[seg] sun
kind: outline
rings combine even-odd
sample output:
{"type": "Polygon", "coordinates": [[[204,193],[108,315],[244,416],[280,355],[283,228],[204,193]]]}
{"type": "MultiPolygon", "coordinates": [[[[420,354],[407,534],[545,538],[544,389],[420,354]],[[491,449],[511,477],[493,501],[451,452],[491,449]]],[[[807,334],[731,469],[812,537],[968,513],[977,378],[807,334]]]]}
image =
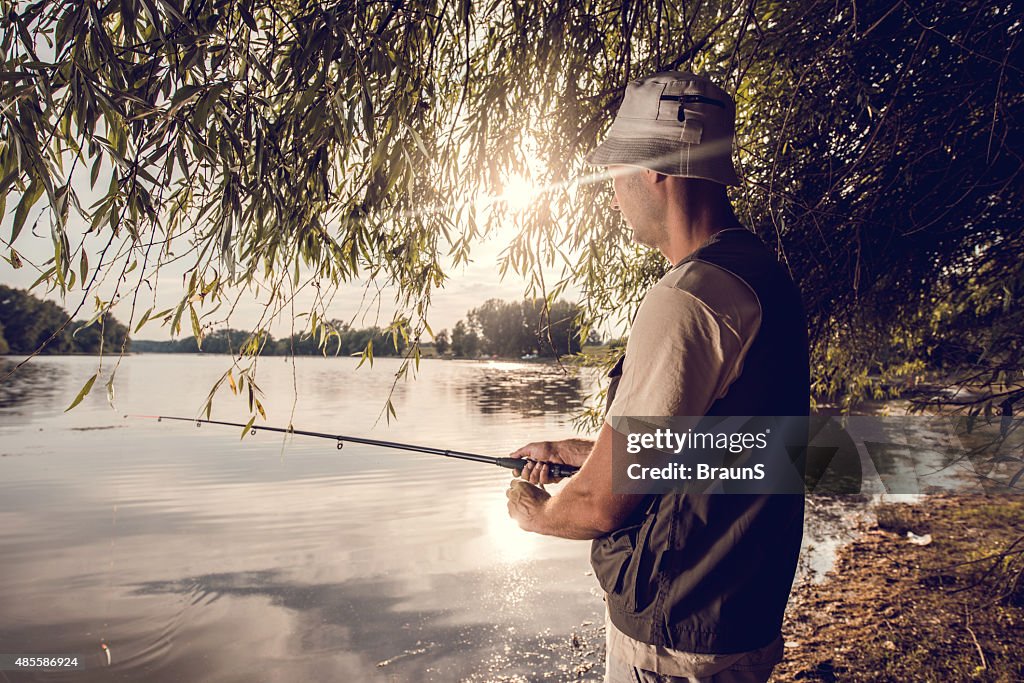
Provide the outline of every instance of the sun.
{"type": "Polygon", "coordinates": [[[527,178],[521,175],[515,174],[508,177],[504,185],[502,194],[497,198],[497,202],[503,202],[511,213],[520,213],[528,209],[529,207],[541,193],[541,189],[535,185],[527,178]]]}

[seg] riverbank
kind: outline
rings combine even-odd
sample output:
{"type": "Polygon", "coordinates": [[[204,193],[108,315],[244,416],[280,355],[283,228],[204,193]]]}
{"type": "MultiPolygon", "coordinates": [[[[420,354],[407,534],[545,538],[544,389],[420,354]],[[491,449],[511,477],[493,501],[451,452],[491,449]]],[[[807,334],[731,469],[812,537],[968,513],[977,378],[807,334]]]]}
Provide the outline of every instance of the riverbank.
{"type": "Polygon", "coordinates": [[[805,582],[795,587],[785,623],[786,660],[776,668],[772,681],[976,681],[1007,682],[1024,680],[1024,523],[1024,501],[1013,495],[992,496],[930,496],[917,505],[883,504],[877,508],[876,521],[863,521],[856,539],[839,550],[835,566],[822,583],[805,582]]]}

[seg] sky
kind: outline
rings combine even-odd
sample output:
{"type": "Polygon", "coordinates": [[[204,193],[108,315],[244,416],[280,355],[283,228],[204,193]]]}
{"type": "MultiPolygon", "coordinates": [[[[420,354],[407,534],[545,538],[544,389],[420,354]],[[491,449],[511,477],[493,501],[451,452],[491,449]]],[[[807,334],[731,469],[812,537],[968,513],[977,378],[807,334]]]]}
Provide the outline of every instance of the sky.
{"type": "MultiPolygon", "coordinates": [[[[433,291],[427,321],[434,332],[449,330],[472,309],[493,298],[515,301],[524,297],[527,280],[512,272],[501,278],[498,257],[518,233],[509,222],[489,238],[473,245],[469,264],[445,267],[448,278],[443,288],[433,291]]],[[[0,258],[0,284],[27,290],[37,279],[42,269],[37,267],[53,255],[45,193],[35,206],[14,246],[25,264],[19,270],[0,258]]],[[[366,285],[364,281],[347,283],[339,287],[327,312],[328,318],[348,321],[356,328],[390,324],[395,311],[394,292],[384,292],[377,305],[365,306],[366,285]]],[[[163,268],[154,292],[141,290],[135,310],[135,321],[152,305],[155,312],[177,306],[187,283],[183,279],[194,261],[186,260],[163,268]]],[[[32,295],[53,301],[70,313],[80,306],[76,319],[90,319],[95,312],[94,295],[109,300],[116,289],[112,276],[86,295],[79,282],[66,296],[46,291],[45,283],[31,291],[32,295]]],[[[533,201],[543,201],[543,193],[522,176],[514,174],[505,177],[505,194],[500,198],[485,198],[484,201],[503,200],[512,212],[523,210],[533,201]]],[[[72,211],[67,231],[73,248],[83,239],[92,266],[99,262],[99,253],[109,234],[86,235],[86,223],[72,211]]],[[[250,292],[242,292],[228,324],[236,329],[254,329],[263,314],[264,308],[250,292]]],[[[73,184],[82,206],[91,206],[104,194],[109,178],[108,162],[103,162],[94,190],[88,186],[84,173],[75,174],[73,184]]],[[[20,198],[15,191],[8,196],[6,213],[0,217],[0,249],[4,249],[12,230],[14,210],[20,198]]],[[[169,325],[161,327],[158,321],[152,321],[131,337],[135,339],[167,340],[171,338],[169,325]]],[[[291,316],[284,316],[269,327],[275,338],[303,330],[303,320],[296,321],[293,329],[291,316]]],[[[112,308],[113,316],[126,325],[131,317],[132,301],[128,297],[112,308]]],[[[310,310],[316,294],[311,290],[297,295],[294,305],[296,314],[310,310]]],[[[540,162],[532,152],[532,145],[523,143],[528,157],[526,165],[536,177],[540,176],[540,162]]],[[[38,40],[36,48],[42,58],[49,58],[52,47],[38,40]]],[[[544,282],[555,282],[562,277],[561,271],[544,271],[544,282]]],[[[605,182],[600,173],[566,182],[605,182]]],[[[573,301],[580,296],[579,288],[570,288],[561,297],[573,301]]],[[[182,323],[182,336],[191,336],[190,324],[182,323]]],[[[227,305],[209,320],[221,321],[227,305]]],[[[623,331],[604,330],[606,336],[623,331]]],[[[72,263],[77,271],[77,255],[72,263]]],[[[206,311],[197,307],[200,316],[206,311]]]]}
{"type": "MultiPolygon", "coordinates": [[[[449,278],[442,289],[436,290],[432,296],[428,322],[433,331],[449,330],[473,308],[492,298],[515,300],[523,298],[527,281],[511,271],[502,279],[498,266],[500,254],[517,233],[511,224],[502,227],[492,236],[474,245],[468,264],[446,268],[449,278]]],[[[34,267],[52,256],[45,195],[39,201],[15,245],[25,264],[18,270],[0,259],[0,284],[27,290],[38,277],[40,270],[34,267]],[[33,222],[42,215],[34,229],[33,222]]],[[[389,324],[394,313],[393,292],[385,291],[377,302],[366,303],[366,282],[344,283],[337,291],[328,309],[328,318],[349,321],[357,328],[389,324]]],[[[158,311],[178,305],[184,286],[183,278],[192,261],[183,261],[163,267],[154,295],[142,289],[136,308],[136,321],[151,304],[158,311]]],[[[251,293],[243,292],[230,320],[231,328],[251,329],[258,323],[264,308],[251,293]]],[[[45,283],[32,290],[33,295],[53,301],[70,313],[81,303],[85,294],[80,283],[63,298],[58,292],[45,292],[45,283]]],[[[94,313],[93,294],[108,300],[114,290],[113,282],[107,281],[94,288],[76,319],[89,319],[94,313]]],[[[171,338],[169,326],[161,327],[158,321],[147,324],[132,338],[164,340],[171,338]]],[[[523,179],[515,184],[518,194],[507,198],[513,208],[525,208],[535,190],[523,179]]],[[[8,200],[8,211],[0,220],[0,235],[10,236],[18,194],[12,193],[8,200]]],[[[68,232],[73,247],[83,238],[86,224],[72,212],[68,232]]],[[[91,265],[97,263],[104,235],[84,237],[91,265]]],[[[284,316],[269,328],[276,338],[292,333],[290,317],[284,316]]],[[[295,297],[295,313],[307,311],[315,298],[311,289],[295,297]]],[[[129,320],[131,299],[124,299],[112,309],[114,316],[124,324],[129,320]]],[[[83,205],[91,204],[90,196],[100,196],[84,187],[78,189],[83,205]]],[[[554,282],[562,273],[545,272],[545,281],[554,282]]],[[[580,294],[571,288],[563,297],[572,300],[580,294]]],[[[190,326],[184,322],[181,336],[191,336],[190,326]]],[[[302,331],[303,320],[295,322],[295,331],[302,331]]],[[[223,316],[218,314],[211,319],[220,320],[223,316]]]]}

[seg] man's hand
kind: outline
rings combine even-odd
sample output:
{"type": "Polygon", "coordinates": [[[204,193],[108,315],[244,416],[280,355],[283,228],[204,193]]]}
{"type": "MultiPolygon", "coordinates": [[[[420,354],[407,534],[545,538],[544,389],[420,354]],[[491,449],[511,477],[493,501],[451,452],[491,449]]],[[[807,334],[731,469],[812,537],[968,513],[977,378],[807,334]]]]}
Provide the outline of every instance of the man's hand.
{"type": "Polygon", "coordinates": [[[559,482],[560,478],[552,477],[548,466],[543,463],[547,462],[571,465],[578,468],[582,466],[591,452],[594,442],[586,439],[568,439],[559,441],[546,441],[530,443],[511,453],[510,457],[534,460],[537,464],[529,463],[521,470],[514,470],[514,475],[536,485],[559,482]]]}
{"type": "Polygon", "coordinates": [[[535,530],[534,522],[541,513],[543,507],[551,497],[543,488],[529,484],[521,480],[513,479],[507,492],[509,516],[516,520],[522,529],[528,531],[535,530]]]}
{"type": "MultiPolygon", "coordinates": [[[[527,445],[512,455],[545,458],[548,463],[557,459],[562,463],[580,466],[580,470],[566,482],[553,497],[541,488],[521,480],[513,480],[507,494],[509,513],[526,531],[572,539],[588,540],[600,537],[623,526],[636,507],[644,500],[644,496],[614,493],[612,487],[612,450],[613,432],[609,424],[604,424],[594,445],[580,439],[527,445]]],[[[546,465],[533,466],[529,478],[532,483],[550,480],[546,465]]]]}

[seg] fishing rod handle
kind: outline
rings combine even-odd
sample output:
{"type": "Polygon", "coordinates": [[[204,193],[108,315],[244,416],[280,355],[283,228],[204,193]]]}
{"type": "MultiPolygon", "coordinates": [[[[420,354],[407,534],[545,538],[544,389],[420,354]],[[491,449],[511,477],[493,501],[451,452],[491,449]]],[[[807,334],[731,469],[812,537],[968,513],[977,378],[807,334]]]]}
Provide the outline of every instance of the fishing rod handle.
{"type": "Polygon", "coordinates": [[[526,464],[546,464],[549,468],[549,475],[554,478],[565,478],[571,476],[577,472],[579,468],[571,465],[544,461],[536,461],[531,459],[509,458],[497,458],[497,464],[503,467],[516,470],[522,470],[526,464]]]}

